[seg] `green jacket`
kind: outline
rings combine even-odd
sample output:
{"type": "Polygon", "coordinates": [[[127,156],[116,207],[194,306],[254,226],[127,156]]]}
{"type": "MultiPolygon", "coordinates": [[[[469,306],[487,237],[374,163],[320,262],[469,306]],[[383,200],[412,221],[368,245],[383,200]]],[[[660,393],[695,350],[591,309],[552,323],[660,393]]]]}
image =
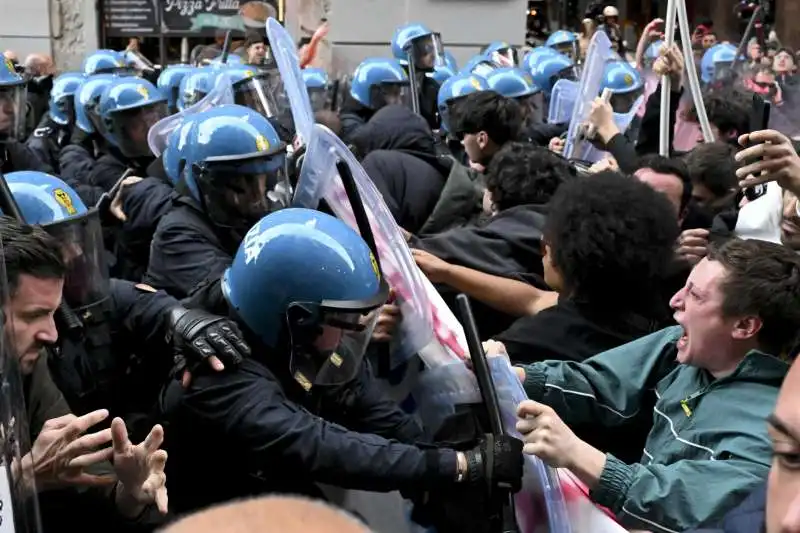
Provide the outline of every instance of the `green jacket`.
{"type": "Polygon", "coordinates": [[[766,479],[771,461],[771,447],[765,420],[774,407],[780,386],[789,366],[787,362],[758,351],[750,351],[731,376],[716,380],[705,370],[675,363],[676,351],[675,344],[682,334],[681,327],[671,327],[600,354],[582,362],[546,361],[526,366],[525,389],[529,397],[553,407],[567,424],[600,423],[607,427],[622,425],[636,414],[644,396],[654,389],[657,399],[653,415],[653,423],[640,464],[628,465],[609,454],[598,485],[590,494],[595,502],[612,510],[625,528],[645,529],[654,532],[679,532],[717,521],[766,479]]]}
{"type": "Polygon", "coordinates": [[[458,162],[454,161],[450,172],[432,213],[417,234],[422,235],[431,235],[443,232],[453,227],[459,227],[478,217],[482,210],[483,191],[485,187],[483,175],[474,170],[458,162]]]}

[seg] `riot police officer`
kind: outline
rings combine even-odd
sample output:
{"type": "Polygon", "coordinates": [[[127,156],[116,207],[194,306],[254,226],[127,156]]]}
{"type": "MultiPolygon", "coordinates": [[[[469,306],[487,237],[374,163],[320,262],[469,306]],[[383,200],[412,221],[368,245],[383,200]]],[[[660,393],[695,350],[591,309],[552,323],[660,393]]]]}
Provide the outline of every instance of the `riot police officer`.
{"type": "Polygon", "coordinates": [[[413,91],[412,97],[417,99],[419,106],[419,113],[425,118],[432,130],[438,129],[439,123],[436,106],[439,84],[425,73],[433,71],[435,66],[445,64],[444,51],[440,35],[420,23],[410,23],[397,28],[394,34],[391,45],[393,56],[407,68],[413,91]]]}
{"type": "Polygon", "coordinates": [[[103,408],[122,416],[150,413],[158,392],[168,378],[175,363],[175,354],[166,337],[173,338],[193,364],[203,359],[218,356],[226,363],[235,363],[249,353],[234,324],[222,318],[184,309],[177,300],[148,286],[109,278],[102,243],[102,235],[97,210],[88,210],[73,189],[60,179],[40,172],[13,172],[5,177],[25,222],[41,225],[61,243],[67,267],[63,289],[63,300],[56,317],[59,340],[47,348],[51,355],[48,360],[53,377],[73,411],[80,414],[103,408]]]}
{"type": "Polygon", "coordinates": [[[235,105],[224,105],[196,114],[188,127],[177,162],[167,161],[168,166],[175,164],[183,171],[177,189],[183,196],[176,200],[173,209],[159,221],[152,243],[150,261],[144,280],[155,287],[162,289],[179,298],[185,297],[200,283],[208,279],[217,279],[229,264],[244,235],[253,223],[272,210],[288,205],[290,188],[285,170],[286,147],[267,118],[251,109],[235,105]]]}
{"type": "Polygon", "coordinates": [[[6,59],[0,62],[0,171],[7,173],[17,170],[38,170],[48,172],[53,170],[22,142],[25,138],[26,132],[26,117],[27,113],[26,92],[27,81],[15,70],[14,65],[6,59]]]}
{"type": "Polygon", "coordinates": [[[401,411],[393,400],[383,395],[362,357],[379,309],[390,293],[373,253],[357,233],[338,219],[317,211],[293,208],[275,212],[263,218],[248,232],[221,282],[226,307],[239,323],[254,354],[231,372],[198,375],[187,390],[173,383],[163,398],[173,438],[170,444],[170,504],[175,512],[186,512],[218,502],[265,492],[292,493],[321,496],[316,482],[372,491],[406,490],[447,492],[459,485],[481,494],[503,482],[518,490],[522,475],[521,442],[503,435],[467,451],[415,446],[422,432],[414,419],[401,411]],[[225,460],[207,461],[209,449],[225,460]]]}
{"type": "Polygon", "coordinates": [[[60,173],[59,158],[60,150],[70,143],[75,120],[74,95],[85,78],[81,73],[68,72],[57,77],[53,82],[53,86],[50,92],[48,109],[38,126],[26,142],[27,146],[36,153],[40,160],[51,166],[56,173],[60,173]]]}

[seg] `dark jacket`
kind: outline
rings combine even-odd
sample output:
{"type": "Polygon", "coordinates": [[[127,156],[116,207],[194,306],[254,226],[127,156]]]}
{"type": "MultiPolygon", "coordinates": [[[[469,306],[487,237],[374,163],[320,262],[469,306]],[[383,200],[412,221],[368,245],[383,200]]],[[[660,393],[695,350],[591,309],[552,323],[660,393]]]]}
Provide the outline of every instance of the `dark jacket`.
{"type": "Polygon", "coordinates": [[[478,220],[482,212],[482,201],[485,187],[483,175],[458,161],[454,160],[439,198],[432,212],[418,232],[423,237],[437,234],[456,227],[461,227],[478,220]]]}
{"type": "Polygon", "coordinates": [[[339,113],[341,124],[341,132],[340,137],[345,144],[350,144],[359,128],[365,125],[375,112],[371,109],[364,106],[347,94],[343,105],[339,113]]]}
{"type": "MultiPolygon", "coordinates": [[[[523,205],[504,210],[482,224],[454,228],[440,234],[423,238],[412,237],[409,243],[412,248],[420,248],[450,263],[463,266],[486,273],[519,280],[544,288],[541,252],[541,238],[545,220],[546,206],[523,205]]],[[[489,338],[511,326],[515,318],[478,302],[473,302],[473,310],[479,330],[483,338],[489,338]]],[[[438,288],[447,303],[454,309],[456,292],[443,286],[438,288]]]]}
{"type": "Polygon", "coordinates": [[[116,276],[124,279],[141,280],[148,267],[152,242],[158,223],[172,208],[179,195],[169,183],[157,177],[147,177],[140,182],[125,188],[122,198],[122,207],[127,219],[121,224],[121,231],[117,234],[115,254],[117,259],[116,276]]]}
{"type": "Polygon", "coordinates": [[[452,164],[452,159],[438,155],[433,134],[424,120],[405,106],[394,105],[382,108],[370,119],[368,123],[357,131],[352,140],[358,153],[365,157],[362,165],[382,195],[397,223],[411,233],[417,233],[432,212],[438,200],[452,164]]]}
{"type": "Polygon", "coordinates": [[[224,234],[211,222],[194,200],[186,197],[180,197],[173,201],[173,207],[159,222],[152,241],[150,259],[144,281],[154,287],[164,290],[179,299],[187,296],[197,285],[206,280],[218,278],[231,263],[240,243],[234,236],[224,234]]]}
{"type": "MultiPolygon", "coordinates": [[[[69,185],[77,191],[79,186],[88,185],[89,175],[97,161],[91,152],[84,145],[72,143],[62,148],[59,154],[60,177],[69,185]]],[[[92,193],[86,197],[94,197],[94,193],[92,193]]]]}
{"type": "MultiPolygon", "coordinates": [[[[592,310],[563,297],[556,306],[542,311],[536,315],[520,318],[507,330],[495,336],[495,340],[503,342],[512,361],[516,364],[528,364],[539,361],[556,360],[581,362],[595,355],[617,347],[656,331],[659,327],[657,323],[637,314],[604,313],[602,309],[592,310]]],[[[639,460],[652,423],[652,404],[655,398],[651,395],[643,400],[642,408],[636,417],[623,427],[611,432],[604,427],[591,424],[580,424],[572,427],[578,436],[600,450],[613,454],[624,462],[633,463],[639,460]]]]}
{"type": "Polygon", "coordinates": [[[68,144],[71,135],[68,127],[62,126],[51,120],[49,114],[45,113],[38,125],[26,142],[26,146],[38,156],[39,160],[50,166],[56,174],[60,175],[59,155],[62,148],[68,144]]]}
{"type": "Polygon", "coordinates": [[[420,426],[383,393],[366,366],[361,376],[348,385],[337,389],[319,388],[307,393],[290,377],[287,358],[269,355],[276,372],[254,359],[247,359],[234,372],[198,374],[187,391],[176,383],[168,386],[164,404],[169,414],[170,456],[167,474],[170,480],[170,507],[178,513],[188,512],[215,503],[262,493],[291,493],[321,496],[315,483],[326,483],[341,487],[377,491],[423,488],[452,481],[455,471],[455,453],[448,451],[424,451],[412,445],[421,435],[420,426]],[[225,461],[202,461],[212,449],[225,461]]]}
{"type": "Polygon", "coordinates": [[[23,143],[16,141],[8,141],[0,146],[0,170],[5,174],[18,171],[38,171],[52,174],[53,170],[48,164],[40,159],[37,154],[23,143]]]}

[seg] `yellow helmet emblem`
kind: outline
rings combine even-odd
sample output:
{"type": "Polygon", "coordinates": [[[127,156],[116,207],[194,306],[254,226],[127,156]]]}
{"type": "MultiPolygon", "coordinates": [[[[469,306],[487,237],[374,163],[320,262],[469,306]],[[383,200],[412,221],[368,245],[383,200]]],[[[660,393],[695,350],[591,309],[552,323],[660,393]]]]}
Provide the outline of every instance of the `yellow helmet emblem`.
{"type": "Polygon", "coordinates": [[[148,99],[150,97],[148,89],[144,86],[138,86],[136,90],[136,91],[145,98],[148,99]]]}
{"type": "Polygon", "coordinates": [[[5,59],[5,64],[10,73],[14,73],[17,71],[16,70],[13,64],[10,59],[6,58],[5,59]]]}
{"type": "Polygon", "coordinates": [[[58,204],[62,206],[66,210],[69,215],[75,215],[77,211],[70,196],[67,192],[60,188],[53,190],[54,197],[58,204]]]}
{"type": "Polygon", "coordinates": [[[477,90],[481,90],[482,88],[480,82],[478,79],[479,78],[471,77],[470,82],[473,88],[477,90]]]}
{"type": "Polygon", "coordinates": [[[251,78],[255,76],[255,72],[251,70],[246,70],[244,73],[245,78],[251,78]]]}
{"type": "Polygon", "coordinates": [[[624,82],[626,86],[631,86],[633,83],[633,78],[631,74],[626,73],[623,78],[624,82]]]}
{"type": "Polygon", "coordinates": [[[370,259],[372,267],[378,281],[382,280],[381,279],[381,276],[380,267],[376,258],[374,254],[370,253],[370,259]]]}
{"type": "Polygon", "coordinates": [[[268,140],[262,135],[258,135],[256,139],[256,145],[257,151],[268,151],[270,147],[270,144],[268,140]]]}

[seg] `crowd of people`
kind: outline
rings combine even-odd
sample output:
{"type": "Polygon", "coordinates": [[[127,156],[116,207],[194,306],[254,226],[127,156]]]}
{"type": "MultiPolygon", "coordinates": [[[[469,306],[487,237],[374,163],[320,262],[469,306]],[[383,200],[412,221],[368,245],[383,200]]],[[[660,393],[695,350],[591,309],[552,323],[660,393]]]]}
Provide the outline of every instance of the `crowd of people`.
{"type": "Polygon", "coordinates": [[[626,530],[660,532],[702,531],[783,533],[800,531],[800,370],[792,364],[800,346],[800,157],[792,137],[796,55],[772,38],[744,35],[745,51],[718,38],[709,20],[694,25],[692,58],[678,44],[666,45],[660,18],[647,25],[635,50],[622,40],[616,8],[599,4],[589,11],[581,33],[561,30],[525,54],[505,42],[493,42],[460,69],[435,30],[417,22],[398,27],[385,56],[365,58],[345,84],[308,64],[328,25],[301,47],[302,86],[278,66],[267,37],[251,32],[239,50],[225,50],[225,40],[192,53],[192,64],[155,67],[135,49],[89,53],[80,72],[57,73],[48,57],[30,56],[21,66],[9,51],[0,67],[0,240],[4,331],[0,362],[0,441],[10,492],[0,511],[23,531],[274,531],[365,532],[374,528],[353,509],[333,509],[330,489],[398,493],[404,519],[397,531],[496,531],[502,526],[504,494],[522,489],[526,455],[570,473],[588,488],[588,498],[626,530]],[[298,106],[310,104],[316,121],[342,140],[382,198],[417,267],[452,310],[460,294],[468,295],[486,355],[510,362],[528,398],[517,406],[515,434],[494,434],[479,404],[456,405],[441,426],[428,426],[417,390],[398,399],[398,383],[431,375],[419,354],[391,363],[404,338],[404,298],[357,210],[358,190],[346,187],[355,222],[342,219],[327,195],[315,209],[297,205],[313,150],[296,125],[298,106]],[[597,96],[570,128],[583,69],[599,33],[611,42],[597,96]],[[699,72],[703,103],[690,99],[688,68],[699,72]],[[662,111],[667,111],[668,152],[659,151],[662,111]],[[770,123],[753,121],[766,100],[773,105],[770,123]],[[663,79],[669,79],[670,108],[660,109],[663,79]],[[702,133],[700,117],[707,117],[713,139],[702,133]]]}

